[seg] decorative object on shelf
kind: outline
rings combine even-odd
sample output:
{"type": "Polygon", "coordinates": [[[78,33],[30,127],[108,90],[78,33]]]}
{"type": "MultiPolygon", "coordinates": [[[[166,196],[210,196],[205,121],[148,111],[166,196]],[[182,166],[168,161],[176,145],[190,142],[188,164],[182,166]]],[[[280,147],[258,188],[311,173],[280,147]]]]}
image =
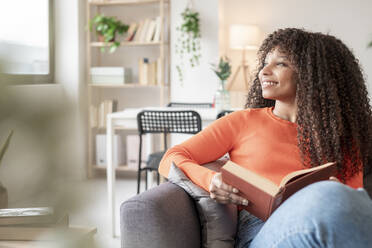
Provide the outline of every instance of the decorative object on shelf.
{"type": "MultiPolygon", "coordinates": [[[[116,19],[115,17],[107,17],[102,14],[97,14],[90,22],[90,29],[92,30],[94,24],[96,33],[98,35],[98,39],[107,44],[112,41],[112,43],[109,50],[111,53],[115,51],[120,44],[120,42],[116,40],[114,40],[118,37],[116,37],[117,34],[122,35],[126,32],[128,31],[129,26],[116,19]]],[[[101,50],[103,52],[105,51],[105,47],[102,47],[101,50]]]]}
{"type": "Polygon", "coordinates": [[[248,79],[249,67],[245,57],[246,50],[254,50],[258,49],[260,36],[260,31],[258,27],[254,25],[232,25],[230,28],[229,38],[230,44],[230,48],[233,49],[242,50],[242,57],[241,64],[237,68],[233,74],[231,81],[227,84],[227,89],[230,90],[235,82],[240,70],[242,70],[245,87],[245,90],[248,91],[249,86],[248,79]]]}
{"type": "Polygon", "coordinates": [[[183,82],[184,76],[183,69],[184,65],[185,65],[183,61],[185,60],[189,61],[191,68],[199,65],[201,54],[201,50],[200,37],[201,39],[200,24],[199,14],[197,11],[193,10],[191,1],[189,1],[188,5],[185,9],[181,14],[182,18],[182,24],[176,28],[179,34],[178,35],[176,45],[175,47],[176,53],[179,57],[180,61],[180,64],[176,65],[176,68],[180,81],[183,82]]]}
{"type": "Polygon", "coordinates": [[[92,84],[115,85],[124,85],[124,84],[132,82],[132,75],[131,68],[117,67],[108,67],[100,66],[98,67],[91,67],[90,69],[91,81],[92,84]]]}
{"type": "MultiPolygon", "coordinates": [[[[7,208],[8,206],[8,195],[7,190],[0,182],[0,208],[7,208]]],[[[7,137],[7,138],[0,150],[0,164],[8,148],[13,134],[13,130],[11,130],[7,137]]]]}
{"type": "Polygon", "coordinates": [[[219,86],[215,94],[214,101],[216,110],[218,111],[226,110],[230,109],[230,94],[228,90],[226,89],[225,85],[227,80],[231,74],[231,67],[229,59],[225,56],[220,58],[218,65],[213,65],[212,63],[212,69],[216,74],[220,80],[219,86]]]}

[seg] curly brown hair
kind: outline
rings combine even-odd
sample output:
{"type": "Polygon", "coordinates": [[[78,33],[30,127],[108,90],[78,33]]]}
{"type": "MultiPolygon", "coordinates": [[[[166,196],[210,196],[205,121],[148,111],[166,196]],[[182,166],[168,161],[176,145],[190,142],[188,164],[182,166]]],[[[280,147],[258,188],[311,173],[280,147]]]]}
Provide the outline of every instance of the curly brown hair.
{"type": "Polygon", "coordinates": [[[246,108],[258,108],[274,106],[276,101],[263,98],[261,87],[258,76],[259,72],[264,66],[265,56],[276,48],[288,55],[290,62],[294,65],[297,76],[297,86],[296,97],[298,106],[297,113],[297,134],[298,145],[304,165],[313,167],[322,164],[327,161],[339,161],[339,178],[344,182],[349,178],[364,169],[364,175],[371,173],[372,161],[371,151],[372,147],[372,121],[371,106],[369,101],[367,87],[358,61],[348,47],[340,40],[330,35],[326,34],[309,32],[302,29],[288,28],[275,31],[265,39],[258,52],[258,68],[247,98],[246,108]]]}

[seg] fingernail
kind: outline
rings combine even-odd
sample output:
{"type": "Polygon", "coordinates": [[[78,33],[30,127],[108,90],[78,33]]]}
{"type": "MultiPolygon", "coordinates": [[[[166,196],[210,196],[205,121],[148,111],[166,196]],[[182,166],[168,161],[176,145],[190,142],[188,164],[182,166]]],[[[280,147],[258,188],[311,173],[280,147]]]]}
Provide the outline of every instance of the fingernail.
{"type": "Polygon", "coordinates": [[[238,193],[239,192],[238,189],[234,188],[233,189],[233,193],[238,193]]]}
{"type": "Polygon", "coordinates": [[[247,200],[243,200],[242,205],[247,206],[248,206],[248,201],[247,200]]]}

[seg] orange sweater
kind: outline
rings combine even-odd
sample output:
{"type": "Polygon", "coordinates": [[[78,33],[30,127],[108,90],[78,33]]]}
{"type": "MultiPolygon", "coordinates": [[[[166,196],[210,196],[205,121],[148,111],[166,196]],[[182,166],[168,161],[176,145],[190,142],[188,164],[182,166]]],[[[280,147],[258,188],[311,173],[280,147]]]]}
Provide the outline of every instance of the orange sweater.
{"type": "MultiPolygon", "coordinates": [[[[171,162],[174,161],[181,170],[196,184],[208,191],[211,180],[215,172],[199,165],[213,161],[228,153],[232,161],[261,175],[279,185],[282,178],[288,173],[305,168],[301,162],[299,149],[297,145],[297,136],[296,124],[279,118],[272,113],[272,108],[261,108],[259,109],[248,109],[234,112],[223,118],[217,120],[197,134],[192,137],[181,144],[173,147],[166,152],[160,164],[159,171],[163,176],[167,177],[171,162]]],[[[345,183],[354,188],[363,187],[363,174],[359,173],[345,183]]]]}

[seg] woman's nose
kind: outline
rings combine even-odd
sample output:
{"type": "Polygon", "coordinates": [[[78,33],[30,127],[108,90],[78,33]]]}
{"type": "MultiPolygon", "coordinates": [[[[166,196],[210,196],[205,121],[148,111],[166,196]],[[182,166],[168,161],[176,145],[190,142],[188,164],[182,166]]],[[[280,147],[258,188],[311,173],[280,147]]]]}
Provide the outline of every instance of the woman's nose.
{"type": "Polygon", "coordinates": [[[261,74],[264,75],[270,75],[272,73],[271,69],[269,65],[265,65],[261,70],[261,74]]]}

